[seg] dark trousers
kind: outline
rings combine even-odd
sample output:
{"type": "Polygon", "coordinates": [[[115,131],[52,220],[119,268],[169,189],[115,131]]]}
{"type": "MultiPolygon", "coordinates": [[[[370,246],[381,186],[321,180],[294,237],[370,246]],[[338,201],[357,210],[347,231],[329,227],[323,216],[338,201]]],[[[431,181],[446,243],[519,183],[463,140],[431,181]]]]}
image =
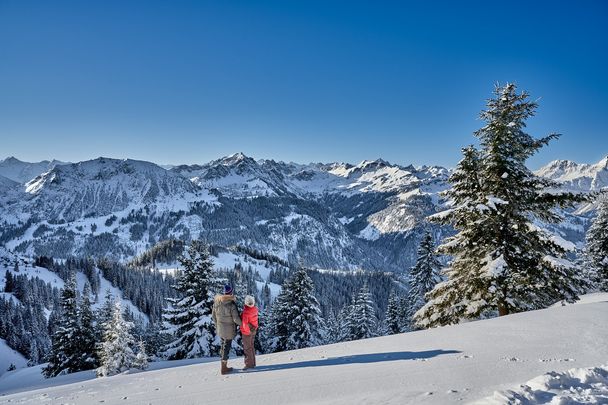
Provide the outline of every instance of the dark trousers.
{"type": "Polygon", "coordinates": [[[255,367],[256,363],[255,356],[255,351],[254,344],[256,331],[252,330],[251,334],[247,335],[243,334],[242,338],[244,353],[244,359],[246,367],[255,367]]]}
{"type": "Polygon", "coordinates": [[[227,339],[221,338],[221,347],[220,352],[221,360],[226,361],[228,360],[231,347],[232,341],[231,339],[227,339]]]}

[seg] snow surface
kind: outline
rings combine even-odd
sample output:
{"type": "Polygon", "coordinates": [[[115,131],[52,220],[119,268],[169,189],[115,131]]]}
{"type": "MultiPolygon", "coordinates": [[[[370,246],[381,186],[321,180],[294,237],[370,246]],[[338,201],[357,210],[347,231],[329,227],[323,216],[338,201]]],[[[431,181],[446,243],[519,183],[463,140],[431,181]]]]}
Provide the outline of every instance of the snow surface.
{"type": "MultiPolygon", "coordinates": [[[[7,372],[7,370],[12,363],[19,369],[27,366],[27,361],[23,355],[9,347],[5,340],[0,338],[0,377],[7,372]]],[[[0,387],[0,393],[2,390],[0,387]]]]}
{"type": "Polygon", "coordinates": [[[498,405],[519,404],[608,404],[608,365],[598,367],[580,368],[574,368],[561,373],[551,372],[535,378],[513,390],[508,390],[501,392],[496,392],[493,396],[477,402],[476,404],[498,405]]]}
{"type": "MultiPolygon", "coordinates": [[[[0,379],[0,392],[9,395],[0,397],[0,404],[68,403],[73,404],[191,404],[262,403],[267,405],[302,403],[329,404],[435,404],[466,403],[491,397],[548,372],[562,373],[573,368],[598,367],[608,359],[608,293],[592,297],[593,303],[563,306],[441,328],[260,356],[256,370],[224,376],[219,375],[219,362],[184,366],[176,362],[176,367],[85,381],[70,384],[68,378],[77,378],[80,373],[62,380],[29,381],[32,376],[17,377],[31,369],[9,373],[0,379]]],[[[229,361],[232,366],[241,367],[241,358],[229,361]]]]}
{"type": "MultiPolygon", "coordinates": [[[[146,325],[149,321],[149,317],[144,313],[128,299],[124,298],[122,291],[118,288],[113,286],[111,282],[105,278],[100,270],[96,268],[95,270],[99,275],[100,280],[99,287],[99,292],[97,301],[93,301],[92,308],[96,310],[100,309],[104,304],[105,295],[108,290],[115,300],[116,299],[121,301],[123,309],[125,312],[128,308],[134,316],[141,319],[146,325]]],[[[85,283],[88,281],[85,274],[79,271],[76,275],[78,290],[82,293],[85,283]]],[[[93,295],[89,298],[94,299],[93,295]]]]}
{"type": "Polygon", "coordinates": [[[45,268],[33,266],[30,264],[25,264],[21,261],[19,264],[19,271],[15,273],[12,262],[9,266],[0,262],[0,286],[4,286],[6,282],[5,275],[6,270],[8,270],[14,275],[27,275],[31,279],[37,277],[45,283],[50,283],[52,287],[60,289],[64,287],[64,281],[55,273],[45,268]]]}

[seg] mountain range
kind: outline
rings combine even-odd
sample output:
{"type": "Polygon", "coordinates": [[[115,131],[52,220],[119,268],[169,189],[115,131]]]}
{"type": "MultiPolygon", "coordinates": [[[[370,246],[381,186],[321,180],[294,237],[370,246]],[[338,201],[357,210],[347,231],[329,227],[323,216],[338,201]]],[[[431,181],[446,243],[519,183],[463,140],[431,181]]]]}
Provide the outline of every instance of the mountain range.
{"type": "MultiPolygon", "coordinates": [[[[150,162],[101,158],[75,163],[48,161],[33,163],[23,162],[13,157],[0,161],[0,243],[17,253],[61,257],[75,255],[110,256],[125,259],[135,256],[159,241],[171,238],[202,238],[223,246],[242,245],[275,255],[290,262],[327,269],[363,269],[401,272],[412,265],[419,240],[425,230],[431,231],[437,240],[449,233],[449,229],[428,224],[425,218],[446,208],[440,192],[448,188],[449,169],[437,166],[401,166],[381,160],[364,161],[356,165],[345,163],[321,163],[301,164],[262,159],[256,160],[240,152],[203,164],[162,167],[150,162]]],[[[561,182],[565,188],[578,191],[595,191],[608,187],[608,157],[593,165],[562,160],[551,162],[535,174],[561,182]]],[[[553,229],[566,239],[580,245],[593,210],[592,203],[566,213],[566,221],[553,229]]]]}

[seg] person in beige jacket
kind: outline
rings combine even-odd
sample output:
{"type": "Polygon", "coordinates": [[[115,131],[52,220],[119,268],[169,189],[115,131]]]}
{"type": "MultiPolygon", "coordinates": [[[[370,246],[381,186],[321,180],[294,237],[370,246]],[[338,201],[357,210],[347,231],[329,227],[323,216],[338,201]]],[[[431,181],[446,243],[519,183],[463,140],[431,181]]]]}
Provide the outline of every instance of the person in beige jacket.
{"type": "Polygon", "coordinates": [[[212,311],[212,316],[216,329],[216,334],[221,338],[221,348],[220,352],[221,358],[221,374],[226,374],[234,370],[227,365],[232,342],[236,335],[236,326],[241,326],[241,319],[239,315],[233,290],[230,285],[224,285],[224,295],[218,295],[215,297],[212,311]]]}

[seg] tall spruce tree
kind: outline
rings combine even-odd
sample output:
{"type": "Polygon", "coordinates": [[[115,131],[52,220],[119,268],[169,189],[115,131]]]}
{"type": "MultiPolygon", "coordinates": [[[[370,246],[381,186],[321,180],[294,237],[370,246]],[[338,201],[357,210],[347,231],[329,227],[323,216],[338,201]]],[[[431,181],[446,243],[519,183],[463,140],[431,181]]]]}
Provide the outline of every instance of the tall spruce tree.
{"type": "Polygon", "coordinates": [[[385,322],[386,332],[389,334],[396,334],[401,332],[403,328],[403,310],[400,301],[397,296],[395,291],[393,290],[389,296],[385,317],[385,322]]]}
{"type": "Polygon", "coordinates": [[[377,336],[378,328],[378,321],[375,313],[372,296],[366,281],[357,295],[356,302],[351,314],[354,325],[352,340],[364,339],[377,336]]]}
{"type": "Polygon", "coordinates": [[[418,254],[416,264],[411,268],[408,279],[410,289],[408,293],[408,319],[426,303],[426,294],[430,292],[441,280],[440,272],[441,264],[434,253],[435,247],[431,233],[426,231],[420,243],[417,254],[418,254]]]}
{"type": "Polygon", "coordinates": [[[570,206],[583,198],[573,194],[556,191],[560,188],[555,182],[535,176],[525,165],[526,160],[559,135],[553,134],[537,140],[524,132],[527,119],[535,114],[536,103],[529,101],[527,93],[517,93],[515,85],[509,84],[495,89],[495,98],[489,100],[481,117],[487,124],[475,133],[480,142],[480,151],[470,147],[464,150],[464,156],[451,179],[453,189],[447,193],[454,203],[454,208],[435,217],[438,221],[452,225],[459,233],[440,246],[439,252],[453,256],[452,264],[443,271],[448,280],[437,285],[429,294],[430,301],[414,315],[415,321],[420,328],[456,323],[463,319],[476,318],[483,314],[505,315],[510,313],[545,307],[559,300],[574,301],[584,284],[576,266],[567,259],[566,254],[569,246],[554,235],[550,235],[537,224],[558,222],[562,219],[554,208],[570,206]]]}
{"type": "Polygon", "coordinates": [[[339,313],[338,316],[340,324],[340,328],[339,341],[350,341],[356,339],[356,330],[355,330],[357,322],[355,318],[356,314],[355,312],[357,303],[357,295],[353,295],[351,298],[351,303],[344,306],[339,313]]]}
{"type": "Polygon", "coordinates": [[[135,342],[133,337],[130,332],[133,324],[125,320],[122,313],[122,306],[120,301],[115,301],[112,316],[110,320],[104,323],[103,327],[104,331],[103,335],[103,339],[99,346],[99,361],[100,365],[97,369],[97,376],[108,376],[120,373],[131,368],[136,358],[133,349],[135,342]]]}
{"type": "Polygon", "coordinates": [[[82,352],[82,363],[80,367],[82,370],[86,370],[96,368],[98,365],[98,361],[96,344],[97,344],[95,327],[94,322],[94,317],[91,306],[90,298],[91,290],[88,281],[84,287],[79,310],[80,324],[80,332],[78,338],[80,342],[80,348],[82,352]]]}
{"type": "Polygon", "coordinates": [[[181,298],[168,298],[170,305],[163,315],[167,332],[173,336],[174,340],[165,346],[162,355],[169,359],[180,359],[213,356],[219,354],[219,342],[215,336],[215,327],[212,321],[211,315],[214,297],[213,291],[219,288],[222,281],[214,276],[213,265],[207,245],[199,241],[192,241],[185,256],[180,256],[179,260],[184,269],[177,278],[174,288],[181,294],[181,298]]]}
{"type": "Polygon", "coordinates": [[[72,273],[61,292],[61,318],[58,326],[52,337],[52,348],[49,357],[49,363],[43,370],[43,374],[47,377],[52,377],[62,374],[67,374],[81,370],[84,354],[80,346],[80,320],[77,302],[77,291],[75,275],[72,273]]]}
{"type": "Polygon", "coordinates": [[[318,301],[314,295],[314,284],[303,268],[299,268],[284,284],[281,292],[276,299],[273,305],[268,327],[269,333],[268,351],[274,352],[297,349],[319,345],[324,342],[325,326],[321,314],[318,301]]]}
{"type": "Polygon", "coordinates": [[[586,250],[585,255],[586,261],[585,265],[590,266],[594,284],[596,284],[597,288],[603,291],[608,291],[608,194],[599,195],[598,202],[597,215],[587,232],[586,239],[586,250]]]}

